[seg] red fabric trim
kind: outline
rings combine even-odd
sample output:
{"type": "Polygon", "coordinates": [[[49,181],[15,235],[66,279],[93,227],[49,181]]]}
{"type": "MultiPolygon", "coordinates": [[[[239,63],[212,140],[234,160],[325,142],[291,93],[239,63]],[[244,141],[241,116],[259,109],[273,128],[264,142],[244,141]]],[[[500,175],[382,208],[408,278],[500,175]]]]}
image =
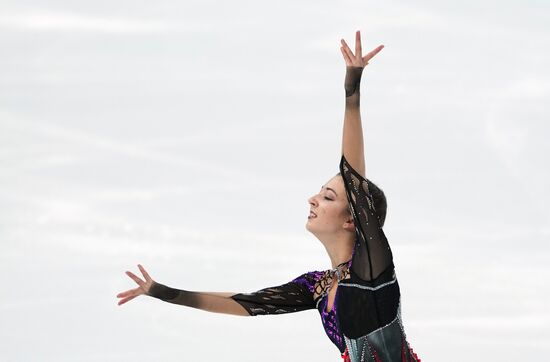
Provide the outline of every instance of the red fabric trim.
{"type": "Polygon", "coordinates": [[[345,351],[341,355],[341,356],[343,360],[343,362],[351,362],[351,361],[347,347],[346,347],[345,351]]]}
{"type": "Polygon", "coordinates": [[[380,358],[375,350],[373,350],[372,355],[375,361],[376,362],[383,362],[380,358]]]}
{"type": "Polygon", "coordinates": [[[414,361],[421,362],[420,358],[418,356],[414,351],[413,353],[413,349],[409,346],[410,353],[411,353],[414,358],[414,361]]]}
{"type": "MultiPolygon", "coordinates": [[[[351,362],[351,361],[347,347],[346,348],[345,350],[341,355],[343,362],[351,362]]],[[[421,362],[420,358],[418,356],[413,350],[410,346],[409,350],[414,359],[415,362],[421,362]]],[[[409,362],[406,359],[405,348],[405,344],[403,344],[402,355],[402,360],[405,362],[409,362]]],[[[375,361],[381,361],[375,351],[374,354],[375,361]]]]}

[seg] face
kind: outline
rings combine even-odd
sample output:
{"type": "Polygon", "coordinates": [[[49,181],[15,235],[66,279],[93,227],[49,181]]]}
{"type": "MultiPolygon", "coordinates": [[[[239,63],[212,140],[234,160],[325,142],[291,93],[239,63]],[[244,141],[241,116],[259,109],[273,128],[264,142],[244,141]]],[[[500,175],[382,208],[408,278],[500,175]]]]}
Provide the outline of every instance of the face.
{"type": "Polygon", "coordinates": [[[349,210],[347,198],[346,198],[344,185],[341,176],[336,175],[320,188],[319,192],[308,199],[310,206],[310,213],[306,224],[306,228],[313,233],[326,234],[335,233],[340,231],[344,228],[353,230],[353,220],[349,210]]]}

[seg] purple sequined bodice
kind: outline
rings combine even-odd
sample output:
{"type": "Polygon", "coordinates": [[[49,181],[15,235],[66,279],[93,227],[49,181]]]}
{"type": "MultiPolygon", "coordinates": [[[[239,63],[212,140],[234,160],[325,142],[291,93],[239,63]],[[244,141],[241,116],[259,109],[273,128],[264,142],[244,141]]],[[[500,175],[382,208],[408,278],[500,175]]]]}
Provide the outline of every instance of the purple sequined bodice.
{"type": "MultiPolygon", "coordinates": [[[[338,290],[337,288],[332,307],[332,309],[327,313],[328,295],[328,291],[320,295],[314,300],[316,307],[319,312],[323,326],[327,335],[332,342],[336,345],[340,352],[344,352],[346,347],[344,342],[342,333],[340,329],[337,316],[338,300],[338,290]]],[[[311,271],[293,280],[293,282],[303,284],[313,294],[315,290],[315,284],[325,275],[326,271],[311,271]]]]}

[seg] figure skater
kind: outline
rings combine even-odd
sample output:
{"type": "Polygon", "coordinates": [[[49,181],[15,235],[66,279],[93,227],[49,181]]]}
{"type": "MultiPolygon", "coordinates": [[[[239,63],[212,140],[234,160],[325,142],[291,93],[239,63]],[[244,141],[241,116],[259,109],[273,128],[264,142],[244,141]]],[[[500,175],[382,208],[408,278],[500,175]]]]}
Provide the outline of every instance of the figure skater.
{"type": "Polygon", "coordinates": [[[284,284],[266,288],[250,293],[197,292],[172,288],[154,281],[141,265],[137,265],[145,280],[141,279],[129,271],[125,273],[137,283],[138,287],[118,294],[119,305],[143,294],[168,302],[212,312],[246,316],[292,313],[312,309],[318,309],[327,336],[339,350],[342,359],[349,362],[370,361],[421,361],[410,347],[405,335],[400,312],[400,289],[396,278],[391,250],[383,230],[386,213],[386,199],[382,190],[365,177],[364,145],[360,113],[360,82],[363,71],[369,61],[385,46],[381,45],[362,57],[360,32],[356,31],[355,55],[342,38],[341,49],[346,66],[345,85],[345,112],[343,130],[342,154],[339,165],[340,172],[329,180],[318,193],[309,198],[310,212],[305,228],[317,237],[326,249],[333,269],[307,272],[284,284]]]}

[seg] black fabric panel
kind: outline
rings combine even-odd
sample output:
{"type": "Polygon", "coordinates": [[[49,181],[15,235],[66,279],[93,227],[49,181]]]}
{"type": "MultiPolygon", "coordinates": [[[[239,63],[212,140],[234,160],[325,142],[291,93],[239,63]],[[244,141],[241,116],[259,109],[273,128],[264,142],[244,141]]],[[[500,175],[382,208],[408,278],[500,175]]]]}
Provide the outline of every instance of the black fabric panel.
{"type": "Polygon", "coordinates": [[[375,287],[395,279],[393,269],[388,269],[377,279],[373,281],[365,281],[361,279],[352,271],[351,278],[341,281],[338,290],[340,296],[338,314],[342,333],[350,338],[358,338],[386,325],[395,319],[398,310],[400,295],[400,290],[397,280],[393,283],[382,287],[377,290],[371,290],[348,286],[343,284],[357,284],[369,287],[375,287]]]}
{"type": "Polygon", "coordinates": [[[313,295],[306,285],[294,282],[290,282],[279,286],[265,288],[252,293],[239,293],[230,297],[241,305],[253,316],[271,314],[279,314],[297,312],[310,309],[315,309],[315,304],[313,300],[313,295]]]}
{"type": "Polygon", "coordinates": [[[369,191],[368,186],[368,181],[361,175],[348,163],[346,158],[342,154],[340,165],[340,172],[343,178],[350,211],[353,216],[356,229],[358,243],[355,246],[352,264],[352,270],[362,279],[367,281],[376,279],[381,273],[393,264],[393,260],[392,253],[385,235],[380,225],[379,219],[375,212],[375,207],[372,196],[369,191]]]}

